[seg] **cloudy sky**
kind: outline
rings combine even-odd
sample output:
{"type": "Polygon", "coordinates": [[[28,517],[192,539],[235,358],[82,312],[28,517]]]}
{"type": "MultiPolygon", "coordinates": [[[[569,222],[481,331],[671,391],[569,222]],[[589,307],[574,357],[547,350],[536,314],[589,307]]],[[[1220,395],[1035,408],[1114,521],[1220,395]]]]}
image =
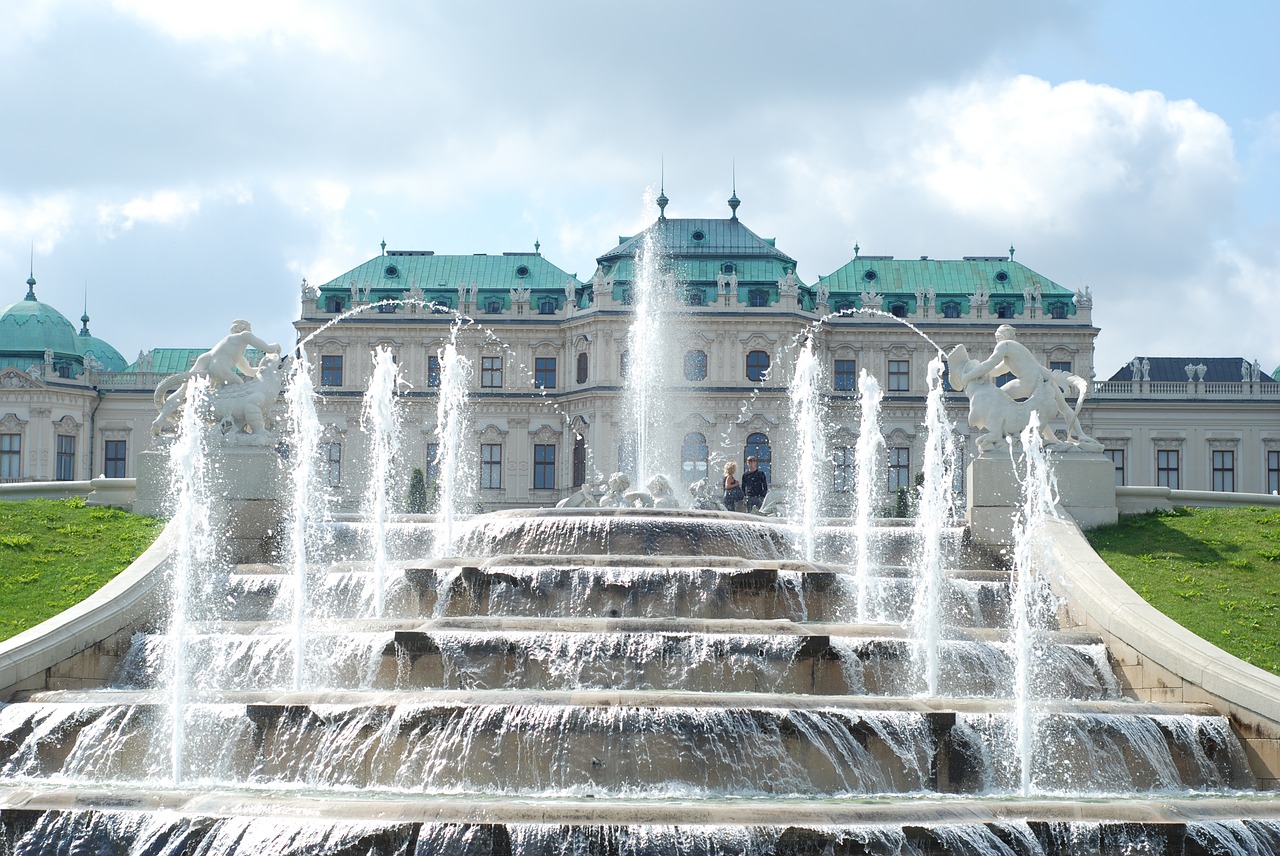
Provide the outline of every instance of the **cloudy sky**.
{"type": "Polygon", "coordinates": [[[78,318],[87,284],[92,329],[132,359],[141,347],[209,345],[240,315],[269,337],[290,340],[301,278],[324,282],[390,247],[463,254],[531,249],[537,239],[550,262],[586,278],[598,255],[654,218],[641,200],[664,168],[671,217],[724,216],[734,163],[743,221],[798,260],[806,283],[844,264],[857,241],[864,253],[945,258],[1016,251],[1018,260],[1071,289],[1089,286],[1095,298],[1099,376],[1106,377],[1134,354],[1257,357],[1268,371],[1280,364],[1280,53],[1274,49],[1280,6],[1272,1],[1208,4],[1168,0],[797,2],[495,3],[290,0],[5,0],[0,12],[0,304],[23,297],[32,247],[39,297],[78,318]]]}

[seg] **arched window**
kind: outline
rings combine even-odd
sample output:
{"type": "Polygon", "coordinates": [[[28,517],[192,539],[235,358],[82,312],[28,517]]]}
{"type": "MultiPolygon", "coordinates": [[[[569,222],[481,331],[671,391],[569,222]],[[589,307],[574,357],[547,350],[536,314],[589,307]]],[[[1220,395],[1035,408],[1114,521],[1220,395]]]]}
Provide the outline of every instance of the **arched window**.
{"type": "Polygon", "coordinates": [[[1059,302],[1055,302],[1050,305],[1050,314],[1051,318],[1059,320],[1067,319],[1067,308],[1066,304],[1059,302]]]}
{"type": "Polygon", "coordinates": [[[572,487],[580,487],[586,482],[587,466],[587,451],[585,437],[580,433],[575,433],[572,463],[572,487]]]}
{"type": "Polygon", "coordinates": [[[890,312],[894,317],[905,318],[907,314],[907,305],[902,302],[895,302],[890,305],[890,312]]]}
{"type": "Polygon", "coordinates": [[[755,350],[748,353],[746,357],[746,377],[750,380],[759,382],[763,380],[770,366],[770,356],[766,351],[755,350]]]}
{"type": "Polygon", "coordinates": [[[701,350],[689,350],[684,357],[684,375],[688,381],[701,381],[706,379],[707,373],[707,354],[701,350]]]}
{"type": "Polygon", "coordinates": [[[754,307],[765,307],[769,305],[769,296],[767,291],[763,289],[753,289],[748,294],[748,305],[754,307]]]}
{"type": "Polygon", "coordinates": [[[576,382],[579,384],[585,384],[588,379],[588,367],[589,361],[587,353],[584,352],[577,355],[576,374],[576,382]]]}
{"type": "Polygon", "coordinates": [[[942,304],[943,316],[945,318],[960,318],[960,303],[953,301],[949,301],[942,304]]]}
{"type": "Polygon", "coordinates": [[[546,297],[539,300],[539,314],[555,314],[557,307],[555,298],[546,297]]]}
{"type": "Polygon", "coordinates": [[[344,311],[345,307],[344,301],[340,296],[332,295],[326,298],[325,311],[333,313],[340,313],[344,311]]]}
{"type": "Polygon", "coordinates": [[[838,312],[846,313],[850,312],[856,308],[854,302],[850,300],[845,299],[837,301],[834,308],[838,312]]]}
{"type": "Polygon", "coordinates": [[[746,459],[751,456],[756,456],[758,468],[765,473],[770,482],[772,481],[770,472],[771,466],[771,449],[767,435],[760,433],[751,433],[747,438],[742,461],[742,472],[746,471],[746,459]]]}
{"type": "Polygon", "coordinates": [[[997,318],[1004,319],[1008,319],[1013,318],[1013,305],[1007,302],[1002,302],[997,305],[997,318]]]}
{"type": "Polygon", "coordinates": [[[682,475],[686,485],[703,478],[707,476],[708,468],[709,450],[705,435],[699,432],[691,432],[685,435],[682,447],[682,475]]]}
{"type": "Polygon", "coordinates": [[[500,298],[493,297],[487,299],[484,304],[486,313],[495,314],[502,312],[502,302],[500,298]]]}

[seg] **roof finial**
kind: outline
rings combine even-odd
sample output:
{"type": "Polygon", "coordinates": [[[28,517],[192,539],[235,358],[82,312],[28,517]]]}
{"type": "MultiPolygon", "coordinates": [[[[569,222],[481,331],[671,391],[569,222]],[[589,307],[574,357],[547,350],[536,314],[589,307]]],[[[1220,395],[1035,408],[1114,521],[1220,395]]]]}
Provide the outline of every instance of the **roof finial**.
{"type": "Polygon", "coordinates": [[[31,265],[29,277],[27,281],[28,287],[28,292],[24,299],[31,301],[37,300],[34,290],[36,282],[33,271],[34,263],[34,245],[32,242],[31,253],[31,265]]]}
{"type": "Polygon", "coordinates": [[[535,254],[540,253],[540,241],[536,238],[534,246],[535,250],[535,254]]]}
{"type": "Polygon", "coordinates": [[[82,328],[78,335],[87,337],[91,335],[88,329],[88,324],[90,319],[87,313],[87,277],[84,284],[84,309],[81,318],[82,324],[82,328]]]}
{"type": "Polygon", "coordinates": [[[665,220],[665,208],[669,201],[665,193],[665,166],[664,159],[660,159],[660,194],[656,201],[660,211],[659,220],[665,220]]]}
{"type": "Polygon", "coordinates": [[[387,243],[384,238],[381,242],[382,255],[386,255],[386,249],[387,243]]]}
{"type": "Polygon", "coordinates": [[[1011,262],[1014,259],[1015,249],[1011,243],[1009,250],[1009,258],[1011,262]]]}
{"type": "Polygon", "coordinates": [[[737,221],[736,211],[740,204],[740,201],[736,194],[736,158],[731,163],[731,185],[732,189],[728,204],[731,210],[731,220],[737,221]]]}
{"type": "Polygon", "coordinates": [[[853,250],[854,248],[854,259],[857,259],[860,251],[860,247],[856,241],[853,250]]]}

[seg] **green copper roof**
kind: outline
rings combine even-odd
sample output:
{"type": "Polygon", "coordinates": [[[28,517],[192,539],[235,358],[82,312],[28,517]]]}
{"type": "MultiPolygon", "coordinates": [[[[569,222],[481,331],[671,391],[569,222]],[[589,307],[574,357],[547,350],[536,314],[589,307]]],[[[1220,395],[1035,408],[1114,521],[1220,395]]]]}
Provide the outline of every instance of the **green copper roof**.
{"type": "Polygon", "coordinates": [[[698,218],[694,219],[664,219],[659,220],[637,236],[620,238],[619,246],[597,258],[597,263],[609,263],[636,256],[643,247],[647,237],[652,236],[660,252],[671,258],[706,258],[732,260],[754,258],[775,260],[794,269],[796,261],[776,248],[772,239],[761,238],[735,218],[725,219],[698,218]]]}
{"type": "Polygon", "coordinates": [[[869,291],[873,285],[878,294],[913,294],[931,289],[938,295],[972,295],[980,285],[991,295],[1006,294],[1021,297],[1025,289],[1038,285],[1042,295],[1074,295],[1072,291],[1017,262],[999,257],[988,257],[953,260],[909,259],[897,260],[871,256],[856,258],[829,275],[820,277],[831,293],[869,291]]]}
{"type": "Polygon", "coordinates": [[[92,335],[89,331],[88,326],[89,319],[87,313],[81,316],[82,327],[77,335],[76,344],[82,358],[92,355],[104,371],[117,372],[122,371],[126,368],[127,362],[119,352],[107,342],[92,335]]]}
{"type": "Polygon", "coordinates": [[[0,311],[0,364],[17,366],[25,370],[28,365],[42,361],[45,350],[52,350],[56,358],[69,358],[78,367],[81,363],[81,356],[77,346],[76,330],[69,320],[54,308],[35,299],[33,291],[29,291],[27,298],[11,304],[0,311]]]}
{"type": "Polygon", "coordinates": [[[403,292],[415,285],[424,291],[441,290],[456,290],[458,286],[475,284],[482,289],[497,289],[528,288],[532,290],[553,290],[563,295],[566,284],[572,281],[576,290],[583,285],[576,277],[548,262],[538,253],[505,253],[501,255],[437,255],[430,251],[393,251],[374,258],[320,286],[325,291],[344,290],[349,292],[353,282],[363,291],[367,283],[375,297],[386,296],[390,291],[403,292]]]}
{"type": "MultiPolygon", "coordinates": [[[[144,371],[166,374],[174,374],[188,371],[199,356],[207,351],[207,348],[155,348],[145,354],[138,355],[145,364],[140,366],[139,361],[129,364],[123,371],[133,373],[144,371]]],[[[255,349],[250,348],[246,350],[246,357],[251,365],[256,365],[262,354],[255,349]]]]}

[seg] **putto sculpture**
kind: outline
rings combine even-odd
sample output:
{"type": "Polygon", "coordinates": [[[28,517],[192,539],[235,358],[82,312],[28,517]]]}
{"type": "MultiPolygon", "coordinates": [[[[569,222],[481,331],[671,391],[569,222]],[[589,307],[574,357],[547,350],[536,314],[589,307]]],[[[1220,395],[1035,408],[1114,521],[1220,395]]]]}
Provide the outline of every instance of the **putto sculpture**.
{"type": "Polygon", "coordinates": [[[189,399],[189,388],[193,379],[207,377],[210,387],[205,416],[206,422],[219,425],[228,442],[262,446],[270,441],[267,433],[270,412],[276,403],[284,382],[282,349],[278,343],[267,343],[252,332],[249,322],[237,319],[231,325],[229,333],[210,350],[197,357],[190,370],[168,376],[157,385],[153,399],[160,412],[152,425],[152,433],[158,435],[174,424],[181,407],[189,399]],[[250,346],[264,352],[257,367],[251,366],[245,354],[250,346]]]}
{"type": "Polygon", "coordinates": [[[995,332],[996,344],[990,356],[982,361],[971,359],[964,345],[956,345],[948,355],[949,380],[953,388],[966,393],[970,401],[969,424],[983,432],[976,439],[980,455],[997,448],[1005,439],[1018,436],[1035,413],[1046,446],[1052,448],[1070,447],[1089,452],[1101,452],[1102,445],[1084,433],[1079,420],[1079,413],[1087,395],[1088,383],[1085,379],[1065,371],[1047,369],[1016,337],[1016,329],[1009,325],[1001,325],[995,332]],[[1053,432],[1052,421],[1057,416],[1067,424],[1065,441],[1053,432]],[[997,384],[997,378],[1007,374],[1014,376],[1003,384],[997,384]],[[1067,399],[1074,395],[1074,405],[1067,399]]]}

